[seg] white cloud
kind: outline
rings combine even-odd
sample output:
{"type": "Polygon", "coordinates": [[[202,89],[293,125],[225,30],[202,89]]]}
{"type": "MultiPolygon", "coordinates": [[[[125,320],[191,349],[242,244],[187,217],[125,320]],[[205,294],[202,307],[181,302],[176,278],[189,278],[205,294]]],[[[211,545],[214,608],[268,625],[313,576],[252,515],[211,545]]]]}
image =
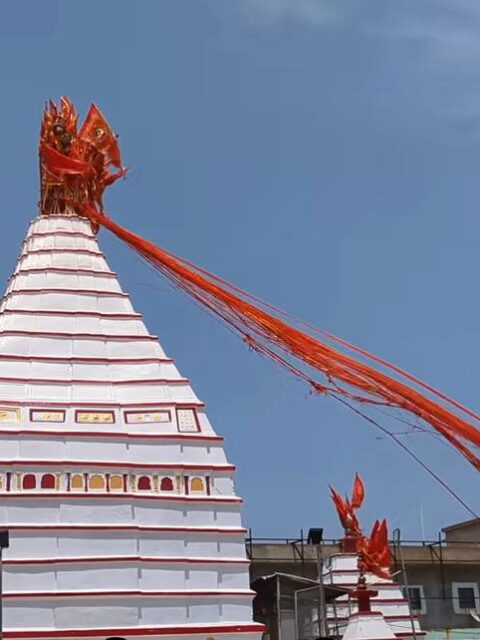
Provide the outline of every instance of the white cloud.
{"type": "Polygon", "coordinates": [[[338,20],[341,14],[338,1],[328,0],[239,0],[244,13],[249,20],[266,25],[283,21],[291,21],[300,22],[315,27],[321,27],[330,25],[338,20]]]}
{"type": "MultiPolygon", "coordinates": [[[[480,130],[473,122],[480,110],[480,0],[426,0],[422,3],[408,1],[401,3],[389,2],[388,9],[381,17],[364,25],[365,32],[374,37],[382,38],[388,51],[404,57],[403,70],[408,63],[411,78],[416,78],[418,88],[431,112],[450,116],[455,124],[461,126],[468,125],[465,130],[471,135],[473,126],[480,130]]],[[[463,135],[460,128],[458,134],[463,135]]]]}
{"type": "Polygon", "coordinates": [[[480,42],[478,31],[468,28],[463,29],[446,27],[442,25],[415,23],[394,27],[381,27],[376,33],[387,38],[396,38],[424,45],[424,52],[433,61],[449,64],[454,64],[462,62],[479,62],[480,42]]]}
{"type": "Polygon", "coordinates": [[[390,11],[383,15],[383,20],[377,22],[371,26],[371,33],[389,38],[396,38],[424,45],[426,54],[434,61],[446,64],[450,63],[473,62],[478,66],[480,50],[480,2],[476,0],[436,0],[422,5],[424,11],[419,10],[419,6],[409,3],[396,5],[390,4],[390,11]]]}

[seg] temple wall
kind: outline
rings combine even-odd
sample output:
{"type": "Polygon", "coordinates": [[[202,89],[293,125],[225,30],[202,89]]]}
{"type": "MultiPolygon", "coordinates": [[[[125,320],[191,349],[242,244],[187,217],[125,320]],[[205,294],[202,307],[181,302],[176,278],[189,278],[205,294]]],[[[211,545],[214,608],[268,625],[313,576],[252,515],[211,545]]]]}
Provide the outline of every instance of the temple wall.
{"type": "Polygon", "coordinates": [[[251,596],[233,596],[229,598],[201,597],[190,596],[186,597],[176,597],[120,596],[104,596],[97,594],[93,596],[78,598],[56,598],[54,602],[50,601],[38,602],[27,598],[6,604],[4,610],[4,622],[6,627],[12,629],[21,628],[58,628],[62,629],[100,627],[110,628],[161,625],[169,626],[186,625],[198,623],[218,623],[219,619],[225,623],[232,622],[245,623],[251,620],[251,596]]]}

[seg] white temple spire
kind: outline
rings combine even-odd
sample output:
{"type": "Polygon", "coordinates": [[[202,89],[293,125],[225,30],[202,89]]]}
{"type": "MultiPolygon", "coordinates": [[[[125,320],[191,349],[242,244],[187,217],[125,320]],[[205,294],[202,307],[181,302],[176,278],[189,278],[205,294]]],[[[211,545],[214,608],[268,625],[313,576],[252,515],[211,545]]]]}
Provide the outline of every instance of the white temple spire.
{"type": "Polygon", "coordinates": [[[240,512],[241,500],[234,494],[233,467],[225,458],[221,437],[214,432],[201,401],[136,313],[103,256],[88,220],[72,215],[49,215],[34,219],[0,308],[0,479],[2,526],[11,529],[11,544],[4,561],[5,617],[6,637],[14,632],[16,638],[105,638],[109,636],[163,638],[175,635],[259,638],[263,627],[252,622],[252,599],[240,512]]]}

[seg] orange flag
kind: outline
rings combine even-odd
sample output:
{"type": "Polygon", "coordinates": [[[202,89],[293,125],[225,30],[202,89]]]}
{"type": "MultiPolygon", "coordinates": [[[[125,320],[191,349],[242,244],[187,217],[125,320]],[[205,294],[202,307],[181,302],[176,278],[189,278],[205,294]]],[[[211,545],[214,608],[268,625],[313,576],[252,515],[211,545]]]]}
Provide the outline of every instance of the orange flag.
{"type": "Polygon", "coordinates": [[[362,538],[359,551],[360,555],[359,564],[362,571],[368,571],[381,578],[391,580],[391,572],[390,568],[393,560],[391,551],[388,542],[388,529],[386,519],[381,522],[377,520],[374,524],[369,538],[364,537],[362,538]]]}
{"type": "Polygon", "coordinates": [[[108,161],[115,166],[120,169],[122,168],[120,150],[118,145],[116,136],[110,127],[107,121],[96,105],[92,104],[78,135],[81,139],[90,143],[99,151],[104,154],[108,161]]]}
{"type": "Polygon", "coordinates": [[[91,168],[87,162],[69,157],[61,153],[48,145],[42,145],[42,155],[45,165],[46,170],[57,176],[70,175],[85,175],[91,168]]]}
{"type": "Polygon", "coordinates": [[[337,511],[340,520],[343,527],[347,529],[348,521],[348,507],[346,503],[341,496],[337,493],[333,487],[330,487],[331,497],[333,501],[337,511]]]}
{"type": "Polygon", "coordinates": [[[388,539],[388,527],[385,518],[379,525],[377,532],[375,543],[375,546],[378,556],[379,563],[383,566],[389,567],[392,561],[392,554],[389,546],[388,539]]]}
{"type": "Polygon", "coordinates": [[[346,498],[345,500],[330,486],[331,496],[334,503],[341,523],[345,531],[348,535],[352,535],[358,537],[362,535],[360,525],[353,508],[350,502],[346,498]]]}
{"type": "Polygon", "coordinates": [[[104,183],[105,187],[112,185],[115,182],[126,175],[129,169],[127,166],[126,168],[119,170],[119,171],[109,175],[105,178],[104,183]]]}
{"type": "Polygon", "coordinates": [[[356,473],[352,492],[352,496],[351,503],[353,509],[359,509],[361,506],[365,497],[365,490],[363,482],[358,473],[356,473]]]}

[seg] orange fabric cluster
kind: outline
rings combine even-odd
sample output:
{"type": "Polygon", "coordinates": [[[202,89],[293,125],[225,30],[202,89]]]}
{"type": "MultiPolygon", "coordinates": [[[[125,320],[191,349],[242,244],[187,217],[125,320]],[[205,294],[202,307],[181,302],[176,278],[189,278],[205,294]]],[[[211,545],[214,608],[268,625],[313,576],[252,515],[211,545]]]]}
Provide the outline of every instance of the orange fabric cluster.
{"type": "Polygon", "coordinates": [[[479,416],[406,372],[338,338],[304,323],[298,329],[292,317],[203,269],[162,249],[151,242],[127,230],[89,205],[83,205],[82,212],[94,222],[107,228],[126,243],[178,287],[187,293],[200,305],[239,335],[252,350],[269,358],[298,378],[306,382],[313,391],[368,405],[399,409],[430,425],[461,453],[479,471],[480,460],[474,448],[480,446],[479,416]],[[473,424],[466,417],[475,419],[473,424]]]}
{"type": "Polygon", "coordinates": [[[332,501],[334,502],[340,521],[347,535],[358,539],[362,534],[359,522],[355,512],[360,508],[363,503],[365,492],[363,483],[359,475],[356,474],[352,491],[352,496],[350,500],[347,497],[343,498],[337,493],[333,487],[330,487],[332,501]]]}
{"type": "Polygon", "coordinates": [[[362,479],[356,474],[352,491],[352,499],[343,498],[330,486],[331,496],[341,523],[345,531],[346,540],[355,542],[354,547],[359,557],[359,569],[361,574],[370,572],[379,577],[387,580],[391,580],[391,572],[392,556],[388,542],[388,529],[386,520],[375,521],[370,536],[366,537],[362,531],[356,512],[362,506],[365,496],[365,489],[362,479]]]}
{"type": "Polygon", "coordinates": [[[105,188],[127,173],[126,169],[122,169],[120,152],[116,137],[106,120],[96,105],[91,105],[81,129],[77,132],[78,116],[69,98],[62,97],[59,106],[50,101],[45,109],[41,128],[39,149],[41,177],[41,200],[42,214],[64,212],[67,206],[75,208],[79,203],[88,202],[101,210],[103,209],[102,199],[105,188]],[[111,172],[110,166],[116,167],[119,171],[111,172]]]}

